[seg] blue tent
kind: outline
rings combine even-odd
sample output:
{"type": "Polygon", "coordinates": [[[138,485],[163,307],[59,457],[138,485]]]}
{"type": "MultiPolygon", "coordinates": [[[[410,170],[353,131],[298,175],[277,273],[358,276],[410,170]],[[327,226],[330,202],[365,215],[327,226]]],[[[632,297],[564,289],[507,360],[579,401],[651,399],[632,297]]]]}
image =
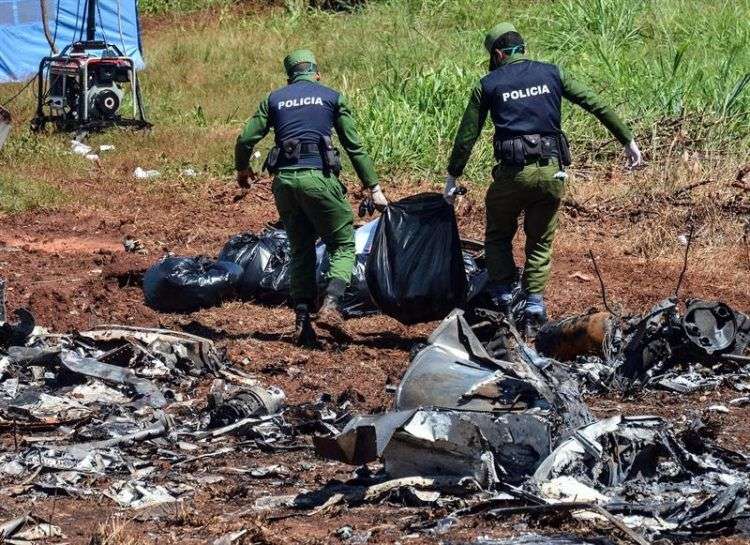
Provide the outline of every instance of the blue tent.
{"type": "MultiPolygon", "coordinates": [[[[72,42],[86,39],[86,0],[0,0],[0,83],[26,81],[37,73],[41,59],[52,52],[43,30],[41,2],[46,2],[49,31],[59,51],[72,42]]],[[[144,65],[140,36],[137,0],[98,0],[96,14],[96,39],[106,41],[119,47],[125,55],[132,57],[140,70],[144,65]]]]}

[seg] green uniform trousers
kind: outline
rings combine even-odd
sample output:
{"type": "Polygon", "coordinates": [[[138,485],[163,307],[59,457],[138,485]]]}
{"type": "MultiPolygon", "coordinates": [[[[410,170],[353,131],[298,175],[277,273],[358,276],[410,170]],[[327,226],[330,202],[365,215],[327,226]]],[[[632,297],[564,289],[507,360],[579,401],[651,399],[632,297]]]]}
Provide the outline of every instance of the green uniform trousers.
{"type": "Polygon", "coordinates": [[[355,248],[353,230],[353,214],[345,195],[344,188],[335,176],[325,176],[321,170],[305,169],[301,170],[283,169],[275,177],[272,189],[277,208],[288,235],[291,253],[290,272],[290,297],[296,302],[315,300],[317,295],[315,246],[317,239],[321,238],[327,249],[330,261],[328,280],[339,279],[347,285],[350,281],[355,258],[355,248]]]}
{"type": "Polygon", "coordinates": [[[553,178],[559,169],[554,159],[552,164],[541,166],[536,162],[522,167],[511,167],[498,164],[493,171],[493,181],[486,194],[486,223],[485,250],[490,282],[506,284],[514,281],[517,273],[512,250],[512,242],[517,230],[520,214],[524,214],[524,230],[526,237],[525,254],[526,258],[523,276],[523,285],[528,293],[540,294],[544,292],[550,275],[553,240],[558,223],[558,211],[564,192],[565,181],[553,178]]]}

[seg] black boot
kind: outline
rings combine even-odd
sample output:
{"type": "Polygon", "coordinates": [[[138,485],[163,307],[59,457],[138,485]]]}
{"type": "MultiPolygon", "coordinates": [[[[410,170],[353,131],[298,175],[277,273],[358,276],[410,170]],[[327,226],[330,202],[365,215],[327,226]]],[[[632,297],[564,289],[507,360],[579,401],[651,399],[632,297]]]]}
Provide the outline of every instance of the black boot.
{"type": "Polygon", "coordinates": [[[544,300],[542,294],[529,294],[527,297],[524,312],[524,316],[525,334],[527,339],[535,338],[540,329],[548,321],[544,300]]]}
{"type": "Polygon", "coordinates": [[[340,308],[340,299],[344,292],[346,286],[341,280],[332,280],[329,284],[326,295],[316,317],[316,324],[329,331],[335,336],[342,337],[347,340],[351,340],[351,335],[345,325],[345,320],[340,308]]]}
{"type": "Polygon", "coordinates": [[[309,305],[305,304],[298,304],[295,308],[295,325],[294,340],[296,345],[309,348],[316,347],[318,343],[316,332],[312,326],[312,322],[309,305]]]}

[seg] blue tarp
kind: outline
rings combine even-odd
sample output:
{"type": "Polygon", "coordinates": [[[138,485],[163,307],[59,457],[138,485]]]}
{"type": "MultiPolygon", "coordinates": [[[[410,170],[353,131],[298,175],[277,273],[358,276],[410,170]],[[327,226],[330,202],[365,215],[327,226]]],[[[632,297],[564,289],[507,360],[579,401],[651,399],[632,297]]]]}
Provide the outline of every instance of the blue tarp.
{"type": "MultiPolygon", "coordinates": [[[[44,35],[41,12],[41,1],[47,2],[48,26],[58,50],[73,42],[86,39],[86,0],[0,0],[0,83],[26,81],[35,75],[42,58],[51,54],[51,49],[44,35]]],[[[132,57],[139,69],[144,67],[140,37],[137,0],[98,0],[96,38],[116,45],[128,56],[132,57]]]]}

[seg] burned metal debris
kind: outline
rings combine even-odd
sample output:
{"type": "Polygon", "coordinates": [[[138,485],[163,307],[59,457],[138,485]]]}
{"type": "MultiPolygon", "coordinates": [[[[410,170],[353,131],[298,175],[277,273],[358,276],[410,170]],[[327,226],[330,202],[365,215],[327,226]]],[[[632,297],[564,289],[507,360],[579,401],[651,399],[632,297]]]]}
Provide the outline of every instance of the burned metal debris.
{"type": "MultiPolygon", "coordinates": [[[[634,542],[643,545],[653,538],[680,540],[737,533],[743,520],[750,518],[750,458],[717,446],[699,430],[700,421],[679,432],[661,418],[616,416],[596,421],[585,406],[570,367],[539,355],[522,340],[511,324],[489,311],[472,329],[461,311],[454,311],[435,331],[426,345],[417,350],[396,392],[393,412],[355,418],[338,434],[314,438],[317,451],[325,457],[356,465],[383,460],[383,470],[367,481],[358,478],[348,483],[332,483],[317,493],[298,496],[289,505],[299,508],[325,509],[338,502],[397,501],[420,497],[459,507],[447,517],[422,524],[415,530],[441,534],[464,516],[540,515],[562,511],[577,519],[609,527],[634,542]],[[487,319],[496,326],[492,335],[487,335],[487,319]]],[[[676,330],[674,306],[661,306],[645,320],[661,317],[660,327],[666,327],[693,354],[710,355],[735,353],[746,348],[743,317],[725,306],[692,302],[676,330]]],[[[561,328],[563,332],[591,330],[589,321],[583,320],[573,328],[561,328]]],[[[638,321],[635,329],[650,340],[655,332],[638,321]]],[[[633,337],[625,336],[620,354],[633,344],[633,337]]],[[[600,337],[615,345],[608,330],[600,337]]],[[[597,324],[609,322],[598,317],[597,324]]]]}
{"type": "MultiPolygon", "coordinates": [[[[13,433],[13,446],[0,453],[0,493],[33,498],[48,495],[88,496],[103,495],[121,507],[139,509],[176,501],[193,491],[198,484],[196,478],[181,469],[198,460],[235,453],[237,441],[228,436],[235,435],[245,448],[286,449],[304,447],[298,429],[303,419],[291,423],[284,417],[285,397],[280,389],[263,387],[239,369],[234,368],[212,341],[180,332],[115,325],[64,335],[50,334],[40,328],[10,326],[16,331],[22,329],[24,334],[9,337],[10,341],[22,340],[22,344],[0,347],[0,428],[13,433]],[[208,397],[195,393],[200,380],[208,376],[216,377],[208,397]]],[[[307,408],[318,422],[324,406],[307,408]]]]}
{"type": "Polygon", "coordinates": [[[750,345],[750,317],[733,309],[724,303],[694,299],[686,301],[685,310],[681,313],[676,299],[670,298],[657,303],[646,315],[622,319],[603,313],[574,316],[549,324],[542,329],[536,339],[536,346],[539,351],[562,361],[575,362],[571,369],[581,377],[586,388],[592,391],[605,391],[611,389],[626,391],[648,387],[686,393],[703,388],[714,388],[723,383],[740,389],[749,388],[750,357],[745,355],[750,345]]]}

